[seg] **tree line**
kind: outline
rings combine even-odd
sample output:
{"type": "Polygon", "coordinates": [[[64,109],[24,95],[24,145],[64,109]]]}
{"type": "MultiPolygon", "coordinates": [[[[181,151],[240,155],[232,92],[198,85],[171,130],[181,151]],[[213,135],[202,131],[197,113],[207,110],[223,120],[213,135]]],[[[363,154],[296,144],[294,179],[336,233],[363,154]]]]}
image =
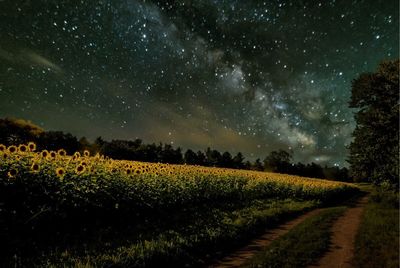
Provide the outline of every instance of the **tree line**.
{"type": "Polygon", "coordinates": [[[141,139],[129,140],[118,140],[106,141],[100,137],[96,138],[94,142],[90,142],[84,137],[79,139],[71,134],[60,131],[46,131],[29,121],[18,119],[5,118],[0,120],[0,143],[8,146],[18,144],[34,141],[37,145],[38,150],[57,150],[63,148],[70,154],[79,151],[88,150],[92,153],[99,153],[114,159],[118,159],[176,164],[185,164],[207,166],[276,172],[318,178],[323,178],[344,181],[349,181],[348,170],[344,168],[322,166],[315,163],[308,164],[298,163],[292,163],[292,154],[282,150],[271,152],[264,160],[258,159],[252,162],[245,159],[244,155],[240,152],[233,155],[229,152],[221,152],[215,149],[209,148],[203,151],[199,150],[195,151],[188,149],[184,153],[180,147],[175,148],[169,144],[157,143],[144,143],[141,139]]]}

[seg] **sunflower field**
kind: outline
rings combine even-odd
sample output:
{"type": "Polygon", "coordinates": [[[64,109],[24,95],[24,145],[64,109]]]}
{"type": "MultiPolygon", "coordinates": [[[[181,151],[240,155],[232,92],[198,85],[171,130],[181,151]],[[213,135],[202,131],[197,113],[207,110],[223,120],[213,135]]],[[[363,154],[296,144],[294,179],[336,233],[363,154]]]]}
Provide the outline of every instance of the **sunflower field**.
{"type": "Polygon", "coordinates": [[[98,154],[91,156],[88,151],[67,155],[66,150],[36,152],[36,146],[33,142],[16,146],[0,146],[0,242],[3,257],[0,262],[12,265],[46,266],[50,263],[55,266],[59,264],[71,266],[83,265],[133,267],[147,266],[156,261],[189,261],[193,255],[200,256],[208,253],[206,249],[218,249],[218,245],[255,232],[256,226],[277,220],[292,211],[298,211],[348,198],[358,191],[352,184],[287,175],[253,171],[196,166],[113,160],[98,154]]]}

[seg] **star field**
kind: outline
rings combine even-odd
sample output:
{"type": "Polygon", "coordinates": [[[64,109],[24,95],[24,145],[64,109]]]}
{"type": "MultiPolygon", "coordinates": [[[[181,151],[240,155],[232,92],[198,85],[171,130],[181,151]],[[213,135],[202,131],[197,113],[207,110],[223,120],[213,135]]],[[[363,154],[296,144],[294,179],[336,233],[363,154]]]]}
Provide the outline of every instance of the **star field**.
{"type": "Polygon", "coordinates": [[[348,108],[352,80],[361,73],[374,71],[380,60],[398,58],[399,26],[398,1],[355,1],[210,1],[140,1],[128,0],[76,1],[18,1],[2,0],[0,4],[0,117],[12,116],[29,119],[47,129],[61,130],[93,139],[99,135],[108,140],[141,138],[146,142],[165,142],[185,148],[203,149],[208,146],[233,153],[241,151],[250,159],[261,158],[276,149],[293,150],[296,161],[324,163],[343,166],[354,126],[353,111],[348,108]]]}

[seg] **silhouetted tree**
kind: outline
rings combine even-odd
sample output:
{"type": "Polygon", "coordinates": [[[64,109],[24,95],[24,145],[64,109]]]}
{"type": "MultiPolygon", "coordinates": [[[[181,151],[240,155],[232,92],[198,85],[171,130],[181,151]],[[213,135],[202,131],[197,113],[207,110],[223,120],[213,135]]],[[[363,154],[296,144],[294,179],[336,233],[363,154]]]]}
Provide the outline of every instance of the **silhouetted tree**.
{"type": "Polygon", "coordinates": [[[81,137],[79,140],[79,150],[81,151],[85,150],[89,150],[92,154],[94,151],[92,149],[92,144],[88,141],[86,137],[81,137]]]}
{"type": "Polygon", "coordinates": [[[25,143],[25,144],[31,141],[37,142],[39,135],[44,132],[44,130],[31,122],[26,120],[20,119],[16,119],[7,118],[3,119],[0,119],[0,144],[8,145],[13,145],[25,143]]]}
{"type": "Polygon", "coordinates": [[[343,168],[335,167],[330,167],[326,166],[323,168],[324,176],[327,179],[339,181],[345,181],[349,182],[351,181],[349,177],[348,170],[348,169],[344,167],[343,168]]]}
{"type": "Polygon", "coordinates": [[[232,168],[233,166],[233,160],[231,154],[228,152],[224,152],[221,157],[220,167],[221,165],[221,167],[232,168]]]}
{"type": "Polygon", "coordinates": [[[245,161],[242,167],[242,169],[250,170],[252,167],[252,166],[251,162],[247,160],[246,163],[245,161]]]}
{"type": "Polygon", "coordinates": [[[311,164],[307,164],[306,169],[306,176],[308,177],[321,178],[325,178],[324,172],[322,167],[319,165],[313,162],[311,164]]]}
{"type": "Polygon", "coordinates": [[[289,153],[283,150],[278,150],[280,151],[273,151],[265,158],[264,162],[264,166],[265,170],[275,172],[284,173],[288,173],[291,169],[291,163],[292,155],[289,153]]]}
{"type": "Polygon", "coordinates": [[[200,151],[199,151],[196,153],[197,157],[197,164],[200,165],[206,165],[206,157],[204,153],[200,151]]]}
{"type": "Polygon", "coordinates": [[[66,150],[68,154],[72,154],[80,149],[80,144],[76,137],[69,133],[64,133],[60,131],[50,131],[46,132],[42,132],[39,136],[37,140],[38,150],[44,150],[42,149],[53,150],[64,149],[66,150]]]}
{"type": "Polygon", "coordinates": [[[235,157],[234,155],[233,162],[233,168],[239,169],[244,167],[243,160],[244,162],[244,158],[242,153],[240,152],[239,151],[236,155],[235,157]]]}
{"type": "Polygon", "coordinates": [[[264,167],[260,159],[258,158],[257,158],[252,166],[252,168],[253,170],[262,171],[264,170],[264,167]]]}
{"type": "Polygon", "coordinates": [[[375,73],[366,73],[362,74],[352,82],[352,94],[349,106],[358,110],[355,115],[356,127],[353,133],[354,140],[350,145],[350,155],[348,161],[350,165],[351,174],[354,179],[358,181],[371,181],[377,184],[386,181],[396,186],[399,184],[399,60],[382,62],[375,73]]]}
{"type": "Polygon", "coordinates": [[[220,165],[222,156],[221,156],[220,152],[214,149],[215,150],[212,150],[208,147],[206,150],[205,157],[206,155],[206,162],[208,166],[218,166],[220,165]]]}
{"type": "Polygon", "coordinates": [[[186,164],[194,165],[198,164],[198,159],[196,153],[194,152],[190,149],[189,149],[185,152],[184,156],[184,160],[186,164]]]}

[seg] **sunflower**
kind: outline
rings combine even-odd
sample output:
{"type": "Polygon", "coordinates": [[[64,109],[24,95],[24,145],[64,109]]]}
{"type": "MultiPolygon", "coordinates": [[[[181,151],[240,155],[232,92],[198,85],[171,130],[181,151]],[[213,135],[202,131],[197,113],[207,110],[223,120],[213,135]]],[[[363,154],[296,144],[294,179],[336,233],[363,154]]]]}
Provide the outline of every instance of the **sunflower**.
{"type": "Polygon", "coordinates": [[[18,151],[22,153],[26,153],[28,151],[28,147],[26,145],[22,144],[18,146],[18,151]]]}
{"type": "Polygon", "coordinates": [[[7,174],[8,177],[11,178],[15,178],[18,173],[18,170],[13,168],[13,169],[10,170],[7,174]]]}
{"type": "Polygon", "coordinates": [[[84,153],[83,153],[85,157],[89,157],[90,156],[90,152],[88,150],[84,150],[84,153]]]}
{"type": "Polygon", "coordinates": [[[63,157],[66,156],[66,151],[63,149],[59,149],[57,152],[58,155],[63,157]]]}
{"type": "Polygon", "coordinates": [[[127,175],[130,175],[132,172],[132,170],[128,168],[125,170],[127,175]]]}
{"type": "Polygon", "coordinates": [[[63,178],[65,175],[65,169],[61,167],[60,167],[56,169],[56,174],[59,178],[63,178]]]}
{"type": "Polygon", "coordinates": [[[78,165],[75,170],[75,172],[79,175],[85,172],[86,168],[84,165],[78,165]]]}
{"type": "Polygon", "coordinates": [[[52,151],[49,153],[49,157],[53,159],[55,159],[57,155],[58,154],[54,151],[52,151]]]}
{"type": "Polygon", "coordinates": [[[0,150],[1,152],[5,152],[5,151],[7,148],[5,145],[1,144],[0,145],[0,150]]]}
{"type": "Polygon", "coordinates": [[[42,158],[46,158],[49,154],[50,153],[46,150],[43,150],[40,154],[40,155],[42,158]]]}
{"type": "Polygon", "coordinates": [[[8,153],[4,151],[1,155],[1,156],[3,159],[7,159],[9,155],[8,153]]]}
{"type": "Polygon", "coordinates": [[[29,142],[28,145],[29,152],[30,151],[32,152],[36,150],[36,144],[34,142],[29,142]]]}
{"type": "Polygon", "coordinates": [[[34,162],[31,166],[31,170],[34,172],[38,172],[40,169],[40,167],[38,163],[34,162]]]}
{"type": "Polygon", "coordinates": [[[8,151],[13,154],[13,153],[17,152],[17,147],[13,145],[8,147],[8,151]]]}

